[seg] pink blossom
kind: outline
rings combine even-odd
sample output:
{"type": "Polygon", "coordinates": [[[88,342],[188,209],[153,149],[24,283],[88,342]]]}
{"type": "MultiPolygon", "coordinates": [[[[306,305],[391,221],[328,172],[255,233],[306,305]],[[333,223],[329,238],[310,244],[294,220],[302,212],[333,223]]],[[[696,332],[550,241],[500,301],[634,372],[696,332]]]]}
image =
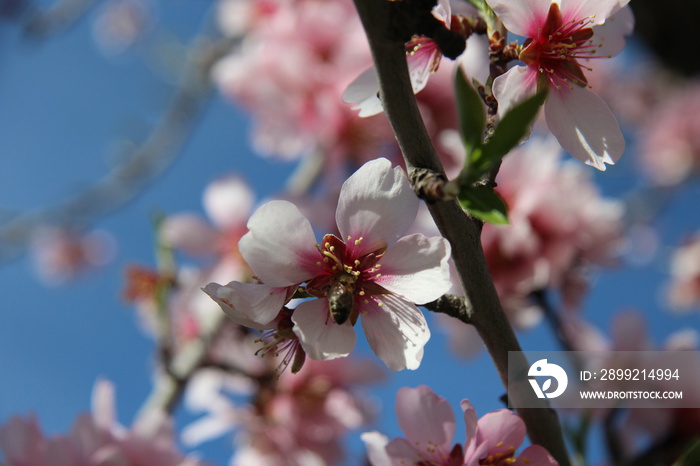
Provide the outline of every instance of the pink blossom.
{"type": "MultiPolygon", "coordinates": [[[[442,57],[442,53],[437,43],[429,37],[415,35],[406,45],[407,62],[413,90],[415,95],[425,88],[431,75],[437,71],[442,57]]],[[[372,67],[364,72],[349,84],[343,95],[343,100],[347,103],[354,104],[353,109],[359,110],[359,117],[369,117],[383,112],[383,107],[378,96],[380,87],[376,69],[372,67]]],[[[439,0],[433,11],[433,15],[448,28],[451,26],[451,8],[449,0],[439,0]]]]}
{"type": "Polygon", "coordinates": [[[700,307],[700,233],[696,233],[681,246],[674,251],[671,261],[671,274],[672,278],[667,293],[667,298],[670,305],[675,309],[681,311],[700,307]]]}
{"type": "Polygon", "coordinates": [[[273,200],[256,211],[248,222],[249,231],[238,243],[241,253],[256,275],[264,284],[245,284],[233,282],[225,286],[212,283],[204,289],[229,315],[254,321],[260,325],[268,324],[279,312],[290,296],[302,283],[306,283],[306,292],[319,299],[303,301],[292,313],[293,329],[304,350],[312,359],[323,360],[346,356],[354,347],[356,336],[353,326],[361,315],[365,334],[374,352],[393,370],[419,367],[424,347],[430,336],[424,316],[414,303],[423,304],[438,298],[451,287],[447,262],[450,254],[449,242],[439,237],[430,238],[417,234],[401,237],[416,217],[418,201],[404,173],[385,159],[377,159],[364,165],[342,185],[335,218],[340,236],[326,234],[321,243],[317,243],[310,223],[292,203],[273,200]]]}
{"type": "Polygon", "coordinates": [[[33,239],[31,247],[37,273],[43,282],[50,285],[60,285],[76,278],[90,269],[104,265],[113,259],[116,249],[116,243],[112,235],[104,231],[96,231],[86,232],[64,227],[48,227],[40,230],[33,239]]]}
{"type": "Polygon", "coordinates": [[[519,57],[526,65],[515,67],[493,81],[493,92],[499,103],[499,114],[503,115],[516,104],[540,90],[548,90],[548,95],[544,108],[547,125],[564,149],[576,158],[601,170],[605,170],[605,164],[614,164],[624,152],[624,139],[614,116],[604,101],[590,91],[585,73],[589,59],[609,57],[618,53],[624,46],[624,36],[631,33],[634,21],[626,0],[581,1],[577,0],[487,0],[507,29],[513,33],[527,38],[519,57]]]}
{"type": "Polygon", "coordinates": [[[438,466],[471,466],[488,465],[497,466],[516,465],[549,466],[558,464],[543,447],[536,445],[529,446],[516,456],[517,450],[524,440],[526,431],[524,423],[517,415],[505,409],[486,414],[478,420],[474,407],[466,399],[461,402],[466,428],[465,444],[453,444],[456,425],[454,414],[446,400],[438,396],[428,386],[420,386],[414,389],[402,387],[397,394],[396,410],[399,424],[406,437],[390,440],[378,432],[364,433],[362,438],[366,445],[370,462],[374,466],[396,466],[404,464],[428,464],[438,466]]]}
{"type": "Polygon", "coordinates": [[[34,466],[93,465],[161,466],[200,466],[204,464],[193,457],[184,457],[178,450],[173,440],[173,432],[171,422],[164,413],[153,411],[147,412],[137,419],[130,430],[122,426],[115,420],[114,388],[108,381],[98,381],[95,386],[92,403],[92,415],[86,414],[78,417],[70,434],[46,438],[34,417],[22,418],[16,417],[0,428],[0,448],[5,456],[4,466],[34,466]]]}
{"type": "Polygon", "coordinates": [[[213,68],[214,78],[224,94],[252,112],[254,120],[253,141],[255,148],[263,154],[288,159],[295,159],[303,155],[320,154],[327,165],[323,168],[339,169],[346,160],[362,163],[374,157],[394,139],[387,121],[362,121],[340,98],[349,81],[372,62],[363,29],[351,0],[320,2],[313,0],[253,0],[249,2],[229,1],[221,20],[232,30],[245,29],[247,33],[243,42],[213,68]]]}
{"type": "Polygon", "coordinates": [[[697,116],[700,111],[700,82],[693,82],[669,95],[665,95],[663,100],[654,108],[649,110],[649,114],[654,115],[640,129],[641,140],[639,146],[642,168],[654,184],[665,186],[671,186],[676,185],[686,180],[700,169],[700,123],[697,116]]]}
{"type": "Polygon", "coordinates": [[[497,190],[507,203],[509,210],[509,225],[486,224],[483,229],[482,243],[487,262],[500,296],[512,319],[521,326],[530,326],[539,313],[522,312],[526,309],[524,298],[534,291],[550,288],[560,291],[567,307],[573,308],[578,305],[585,282],[581,274],[582,268],[594,265],[607,265],[613,263],[619,248],[622,234],[622,205],[615,201],[603,199],[586,171],[580,165],[560,162],[561,152],[554,141],[534,139],[505,158],[497,179],[497,190]]]}
{"type": "Polygon", "coordinates": [[[373,409],[358,389],[363,385],[380,380],[384,374],[379,367],[369,362],[347,358],[323,362],[309,361],[298,374],[286,372],[279,377],[261,377],[250,380],[247,389],[240,384],[231,384],[231,375],[209,371],[204,379],[199,376],[188,390],[187,399],[188,407],[206,411],[207,415],[185,429],[183,436],[187,444],[197,444],[217,437],[229,429],[236,429],[236,451],[231,464],[244,466],[251,465],[291,466],[301,464],[329,465],[338,463],[342,455],[342,441],[348,431],[367,424],[373,416],[373,409]],[[235,404],[225,394],[252,395],[249,404],[235,404]]]}

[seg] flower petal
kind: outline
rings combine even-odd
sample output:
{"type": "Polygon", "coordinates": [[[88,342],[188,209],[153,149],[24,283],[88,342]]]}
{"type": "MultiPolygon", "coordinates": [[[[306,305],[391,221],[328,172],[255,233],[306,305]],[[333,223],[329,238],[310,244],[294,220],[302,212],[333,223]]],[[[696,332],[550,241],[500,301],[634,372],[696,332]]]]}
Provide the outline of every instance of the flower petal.
{"type": "Polygon", "coordinates": [[[192,255],[200,255],[209,254],[215,252],[219,236],[217,232],[200,217],[198,215],[185,213],[168,217],[163,221],[160,230],[161,240],[167,245],[184,251],[192,255]]]}
{"type": "Polygon", "coordinates": [[[396,399],[397,422],[410,443],[421,450],[428,451],[433,448],[443,448],[447,453],[451,449],[456,429],[455,416],[449,403],[443,398],[434,393],[429,387],[424,385],[416,388],[402,388],[398,391],[396,399]]]}
{"type": "MultiPolygon", "coordinates": [[[[630,35],[634,29],[635,20],[631,8],[626,6],[611,17],[606,20],[605,23],[594,28],[595,35],[591,40],[601,44],[597,49],[596,55],[600,56],[614,56],[621,52],[625,45],[626,41],[625,37],[630,35]]],[[[586,63],[590,63],[589,59],[586,63]]]]}
{"type": "Polygon", "coordinates": [[[388,443],[388,438],[384,435],[376,431],[361,433],[361,439],[365,444],[369,461],[372,466],[392,466],[392,461],[385,449],[388,443]]]}
{"type": "Polygon", "coordinates": [[[222,229],[237,228],[243,225],[248,218],[252,209],[254,202],[254,195],[252,191],[245,181],[239,175],[231,175],[216,180],[209,184],[206,189],[203,196],[203,203],[206,211],[212,222],[222,229]]]}
{"type": "Polygon", "coordinates": [[[517,459],[513,464],[513,466],[523,466],[527,465],[544,466],[558,466],[558,462],[550,455],[546,449],[539,445],[531,445],[525,449],[518,455],[517,459]]]}
{"type": "Polygon", "coordinates": [[[560,5],[563,21],[580,20],[591,18],[596,24],[602,24],[608,19],[629,3],[629,0],[588,0],[584,1],[578,0],[560,0],[560,5]]]}
{"type": "Polygon", "coordinates": [[[465,448],[465,453],[466,455],[475,448],[476,440],[476,433],[478,426],[478,419],[476,411],[472,404],[465,398],[460,404],[463,411],[463,417],[466,425],[465,448]]]}
{"type": "Polygon", "coordinates": [[[394,242],[407,230],[416,217],[419,201],[412,189],[408,180],[400,167],[392,167],[390,162],[383,157],[366,163],[345,181],[341,189],[336,214],[336,221],[343,240],[363,238],[362,242],[347,241],[348,250],[353,257],[358,257],[366,253],[374,251],[394,242]]]}
{"type": "Polygon", "coordinates": [[[361,304],[362,326],[367,339],[371,347],[377,356],[382,359],[391,370],[396,371],[404,369],[418,369],[423,356],[423,348],[431,336],[425,318],[419,309],[413,304],[395,295],[387,294],[381,296],[381,304],[374,299],[369,299],[361,304]]]}
{"type": "Polygon", "coordinates": [[[437,299],[449,290],[452,286],[449,269],[450,247],[449,243],[442,237],[426,237],[420,233],[404,237],[388,248],[381,261],[381,276],[373,281],[386,289],[407,299],[417,304],[423,304],[437,299]]]}
{"type": "Polygon", "coordinates": [[[498,17],[509,31],[517,35],[525,37],[536,37],[537,28],[543,24],[547,16],[552,0],[485,0],[488,4],[496,13],[498,17]]]}
{"type": "Polygon", "coordinates": [[[526,430],[525,425],[521,418],[507,409],[504,409],[489,413],[481,417],[478,422],[477,435],[477,445],[487,443],[488,447],[487,450],[489,455],[509,454],[518,449],[525,437],[526,430]]]}
{"type": "Polygon", "coordinates": [[[356,104],[351,108],[354,110],[360,110],[359,117],[369,117],[383,112],[383,107],[379,97],[380,86],[376,68],[372,67],[361,74],[353,81],[351,82],[345,90],[342,97],[343,101],[347,103],[356,104]]]}
{"type": "Polygon", "coordinates": [[[545,104],[545,115],[548,126],[563,148],[576,158],[602,171],[606,170],[605,163],[614,164],[621,156],[625,147],[625,141],[616,119],[607,105],[601,98],[585,88],[575,86],[571,89],[551,90],[545,104]]]}
{"type": "Polygon", "coordinates": [[[265,284],[275,287],[289,286],[301,283],[315,276],[318,269],[316,263],[321,256],[315,246],[316,242],[310,222],[304,217],[296,206],[290,202],[276,200],[261,206],[251,217],[248,222],[249,232],[240,239],[239,246],[240,253],[255,273],[265,284]]]}
{"type": "MultiPolygon", "coordinates": [[[[242,283],[234,281],[224,286],[214,283],[208,284],[203,290],[219,304],[224,312],[236,322],[249,321],[264,325],[275,319],[284,305],[288,294],[288,287],[276,288],[260,284],[242,283]]],[[[259,324],[252,328],[260,328],[259,324]]]]}
{"type": "Polygon", "coordinates": [[[504,74],[496,78],[493,83],[493,93],[498,102],[498,116],[502,117],[514,106],[535,94],[537,90],[537,71],[527,66],[515,66],[504,74]]]}
{"type": "Polygon", "coordinates": [[[315,360],[327,360],[347,356],[355,346],[356,338],[356,333],[349,320],[342,325],[336,324],[330,317],[327,299],[316,299],[299,304],[292,315],[292,320],[295,324],[293,330],[299,339],[303,348],[309,357],[315,360]]]}

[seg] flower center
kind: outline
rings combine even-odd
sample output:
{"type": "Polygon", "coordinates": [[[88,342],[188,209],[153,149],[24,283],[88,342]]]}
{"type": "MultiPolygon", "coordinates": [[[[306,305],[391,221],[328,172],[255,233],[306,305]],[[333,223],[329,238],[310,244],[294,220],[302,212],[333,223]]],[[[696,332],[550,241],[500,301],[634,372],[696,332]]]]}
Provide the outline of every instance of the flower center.
{"type": "Polygon", "coordinates": [[[559,5],[552,2],[544,25],[537,32],[537,36],[527,40],[519,57],[524,63],[537,69],[557,89],[564,87],[572,88],[572,83],[581,86],[587,86],[588,83],[582,69],[592,70],[580,64],[578,59],[603,58],[610,57],[597,55],[597,48],[603,44],[594,44],[591,39],[594,34],[592,27],[593,21],[591,17],[564,22],[559,5]]]}

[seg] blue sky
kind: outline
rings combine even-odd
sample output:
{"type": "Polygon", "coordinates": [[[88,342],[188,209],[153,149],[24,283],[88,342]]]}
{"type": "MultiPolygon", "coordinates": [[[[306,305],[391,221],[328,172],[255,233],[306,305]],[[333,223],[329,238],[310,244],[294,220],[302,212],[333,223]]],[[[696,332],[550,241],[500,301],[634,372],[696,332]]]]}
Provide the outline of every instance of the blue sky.
{"type": "MultiPolygon", "coordinates": [[[[90,394],[96,378],[105,377],[115,382],[120,421],[128,425],[149,391],[153,349],[151,340],[140,331],[134,311],[119,299],[125,265],[132,262],[153,263],[151,218],[155,212],[175,213],[187,210],[201,211],[201,191],[214,177],[235,171],[244,174],[262,198],[277,191],[294,166],[263,159],[253,154],[248,144],[249,120],[232,106],[215,95],[175,164],[134,201],[97,221],[96,226],[112,233],[118,241],[118,254],[111,264],[65,287],[45,287],[37,279],[26,254],[0,266],[0,424],[15,414],[37,413],[46,432],[53,434],[68,431],[78,413],[89,410],[90,394]]],[[[49,207],[107,173],[116,156],[115,141],[143,137],[166,103],[173,88],[136,55],[107,60],[92,41],[89,24],[83,23],[65,33],[45,41],[23,41],[16,26],[4,23],[0,32],[0,221],[18,213],[49,207]]],[[[458,361],[447,353],[444,340],[436,329],[421,369],[396,374],[372,393],[385,410],[378,427],[390,436],[398,436],[393,409],[395,391],[402,386],[431,385],[437,393],[448,399],[457,411],[461,398],[471,398],[480,414],[501,407],[496,399],[504,392],[485,354],[472,361],[458,361]]],[[[659,287],[666,278],[667,264],[663,256],[644,267],[608,271],[596,277],[595,289],[586,302],[585,314],[606,330],[613,312],[631,307],[647,313],[656,342],[683,325],[698,328],[698,314],[685,318],[672,317],[658,309],[659,287]]],[[[697,184],[679,193],[675,203],[657,222],[667,246],[675,244],[682,236],[700,227],[696,200],[700,194],[697,184]]],[[[184,38],[194,31],[206,13],[201,1],[173,0],[165,11],[161,4],[160,19],[184,38]]],[[[628,160],[595,177],[606,193],[620,195],[635,186],[634,167],[628,160]]],[[[522,335],[523,346],[536,351],[556,347],[545,326],[522,335]]],[[[216,464],[226,464],[228,438],[201,447],[202,456],[216,464]]],[[[365,344],[361,344],[360,353],[370,356],[365,344]]]]}

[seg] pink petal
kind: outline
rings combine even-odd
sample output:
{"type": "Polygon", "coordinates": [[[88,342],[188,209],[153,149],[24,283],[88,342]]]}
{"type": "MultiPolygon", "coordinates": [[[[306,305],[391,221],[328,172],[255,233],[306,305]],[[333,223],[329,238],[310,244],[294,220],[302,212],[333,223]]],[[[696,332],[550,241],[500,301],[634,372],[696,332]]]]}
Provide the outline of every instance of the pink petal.
{"type": "Polygon", "coordinates": [[[493,83],[493,93],[498,102],[498,113],[499,117],[503,117],[512,107],[532,96],[537,92],[537,80],[538,74],[536,70],[526,66],[515,66],[504,74],[496,78],[493,83]]]}
{"type": "Polygon", "coordinates": [[[347,356],[355,346],[356,338],[356,333],[349,320],[342,325],[336,324],[330,317],[327,299],[315,299],[299,304],[292,315],[292,320],[295,324],[293,330],[299,339],[303,348],[309,357],[316,360],[327,360],[347,356]]]}
{"type": "Polygon", "coordinates": [[[266,324],[275,319],[284,305],[288,294],[288,288],[276,288],[260,284],[242,283],[234,281],[224,286],[214,283],[210,283],[203,290],[219,303],[226,314],[236,321],[241,317],[245,320],[251,320],[258,324],[266,324]]]}
{"type": "Polygon", "coordinates": [[[412,54],[407,56],[407,62],[414,95],[423,90],[427,84],[431,74],[437,70],[442,57],[442,54],[436,43],[431,39],[422,37],[413,43],[418,47],[412,54]]]}
{"type": "Polygon", "coordinates": [[[449,269],[450,247],[449,243],[442,237],[426,237],[420,233],[404,237],[389,247],[381,262],[381,276],[373,281],[386,289],[417,304],[423,304],[437,299],[449,290],[452,286],[449,269]]]}
{"type": "Polygon", "coordinates": [[[194,214],[180,214],[166,218],[161,227],[160,232],[162,241],[169,246],[182,250],[193,255],[201,255],[213,253],[216,249],[219,236],[217,232],[213,229],[201,218],[194,214]]]}
{"type": "Polygon", "coordinates": [[[575,86],[571,89],[551,90],[545,104],[545,115],[548,126],[563,148],[576,158],[602,171],[606,169],[605,164],[613,164],[619,160],[625,148],[625,141],[615,117],[605,102],[599,97],[586,88],[575,86]]]}
{"type": "Polygon", "coordinates": [[[538,445],[531,445],[525,449],[518,455],[517,460],[512,464],[515,466],[558,466],[558,462],[550,455],[546,449],[538,445]]]}
{"type": "Polygon", "coordinates": [[[476,441],[476,433],[478,426],[478,419],[476,411],[472,404],[465,398],[460,404],[463,411],[463,417],[466,425],[465,448],[465,453],[468,453],[475,448],[476,441]]]}
{"type": "Polygon", "coordinates": [[[360,110],[359,117],[369,117],[383,112],[383,107],[379,97],[380,86],[378,76],[375,68],[371,67],[350,83],[344,92],[342,98],[344,102],[348,103],[355,104],[352,108],[354,110],[360,110]]]}
{"type": "MultiPolygon", "coordinates": [[[[232,290],[216,283],[210,283],[201,289],[217,303],[230,319],[243,326],[255,329],[262,330],[266,329],[266,326],[255,321],[241,311],[234,307],[234,303],[230,300],[235,298],[234,297],[235,292],[232,290]],[[219,297],[219,292],[221,292],[223,298],[219,297]]],[[[281,307],[277,309],[279,313],[281,307]]],[[[257,285],[261,287],[266,285],[257,285]]]]}
{"type": "Polygon", "coordinates": [[[525,425],[520,417],[508,410],[502,409],[485,415],[478,420],[477,439],[477,444],[487,443],[488,447],[487,451],[488,455],[509,454],[515,451],[522,443],[525,437],[526,431],[525,425]]]}
{"type": "Polygon", "coordinates": [[[208,185],[203,196],[203,200],[204,208],[214,224],[221,229],[237,228],[241,226],[245,223],[249,216],[255,201],[254,194],[247,184],[240,176],[235,175],[231,175],[216,180],[208,185]]]}
{"type": "Polygon", "coordinates": [[[385,448],[388,443],[388,438],[379,432],[374,431],[361,434],[361,438],[364,443],[365,444],[369,461],[372,466],[392,466],[393,464],[391,459],[387,453],[385,448]]]}
{"type": "Polygon", "coordinates": [[[115,388],[112,382],[104,379],[98,379],[95,383],[92,394],[92,415],[96,426],[107,431],[111,430],[116,423],[115,396],[115,388]]]}
{"type": "Polygon", "coordinates": [[[343,240],[351,239],[348,243],[348,249],[353,256],[358,257],[365,253],[374,251],[398,240],[413,222],[416,216],[419,202],[400,166],[392,168],[391,163],[383,157],[366,163],[345,181],[341,189],[336,214],[336,221],[343,240]],[[361,239],[362,241],[356,245],[354,241],[361,239]]]}
{"type": "Polygon", "coordinates": [[[496,13],[498,17],[503,23],[508,31],[524,37],[535,37],[537,32],[537,28],[543,26],[550,6],[553,0],[485,0],[488,4],[496,13]]]}
{"type": "Polygon", "coordinates": [[[386,451],[389,457],[393,460],[394,464],[398,463],[399,465],[410,464],[408,465],[417,464],[422,460],[426,460],[426,456],[428,460],[432,459],[432,455],[427,455],[424,453],[426,446],[416,445],[404,438],[397,438],[390,441],[386,447],[386,451]]]}
{"type": "Polygon", "coordinates": [[[381,358],[391,370],[396,371],[404,369],[417,369],[422,359],[424,346],[430,338],[430,332],[425,318],[419,309],[413,304],[395,295],[387,294],[380,296],[382,306],[373,298],[362,303],[361,309],[363,330],[371,347],[377,356],[381,358]]]}
{"type": "Polygon", "coordinates": [[[293,204],[287,201],[271,201],[258,209],[251,217],[248,223],[249,232],[239,241],[240,253],[255,273],[265,284],[275,287],[282,287],[298,284],[314,277],[318,270],[317,262],[321,257],[315,246],[316,240],[310,223],[293,204]]]}
{"type": "Polygon", "coordinates": [[[454,437],[456,426],[454,414],[450,405],[445,399],[437,395],[427,386],[420,386],[414,389],[410,388],[401,388],[397,394],[396,405],[397,421],[410,444],[423,451],[427,451],[433,448],[442,448],[444,452],[449,453],[454,437]]]}

